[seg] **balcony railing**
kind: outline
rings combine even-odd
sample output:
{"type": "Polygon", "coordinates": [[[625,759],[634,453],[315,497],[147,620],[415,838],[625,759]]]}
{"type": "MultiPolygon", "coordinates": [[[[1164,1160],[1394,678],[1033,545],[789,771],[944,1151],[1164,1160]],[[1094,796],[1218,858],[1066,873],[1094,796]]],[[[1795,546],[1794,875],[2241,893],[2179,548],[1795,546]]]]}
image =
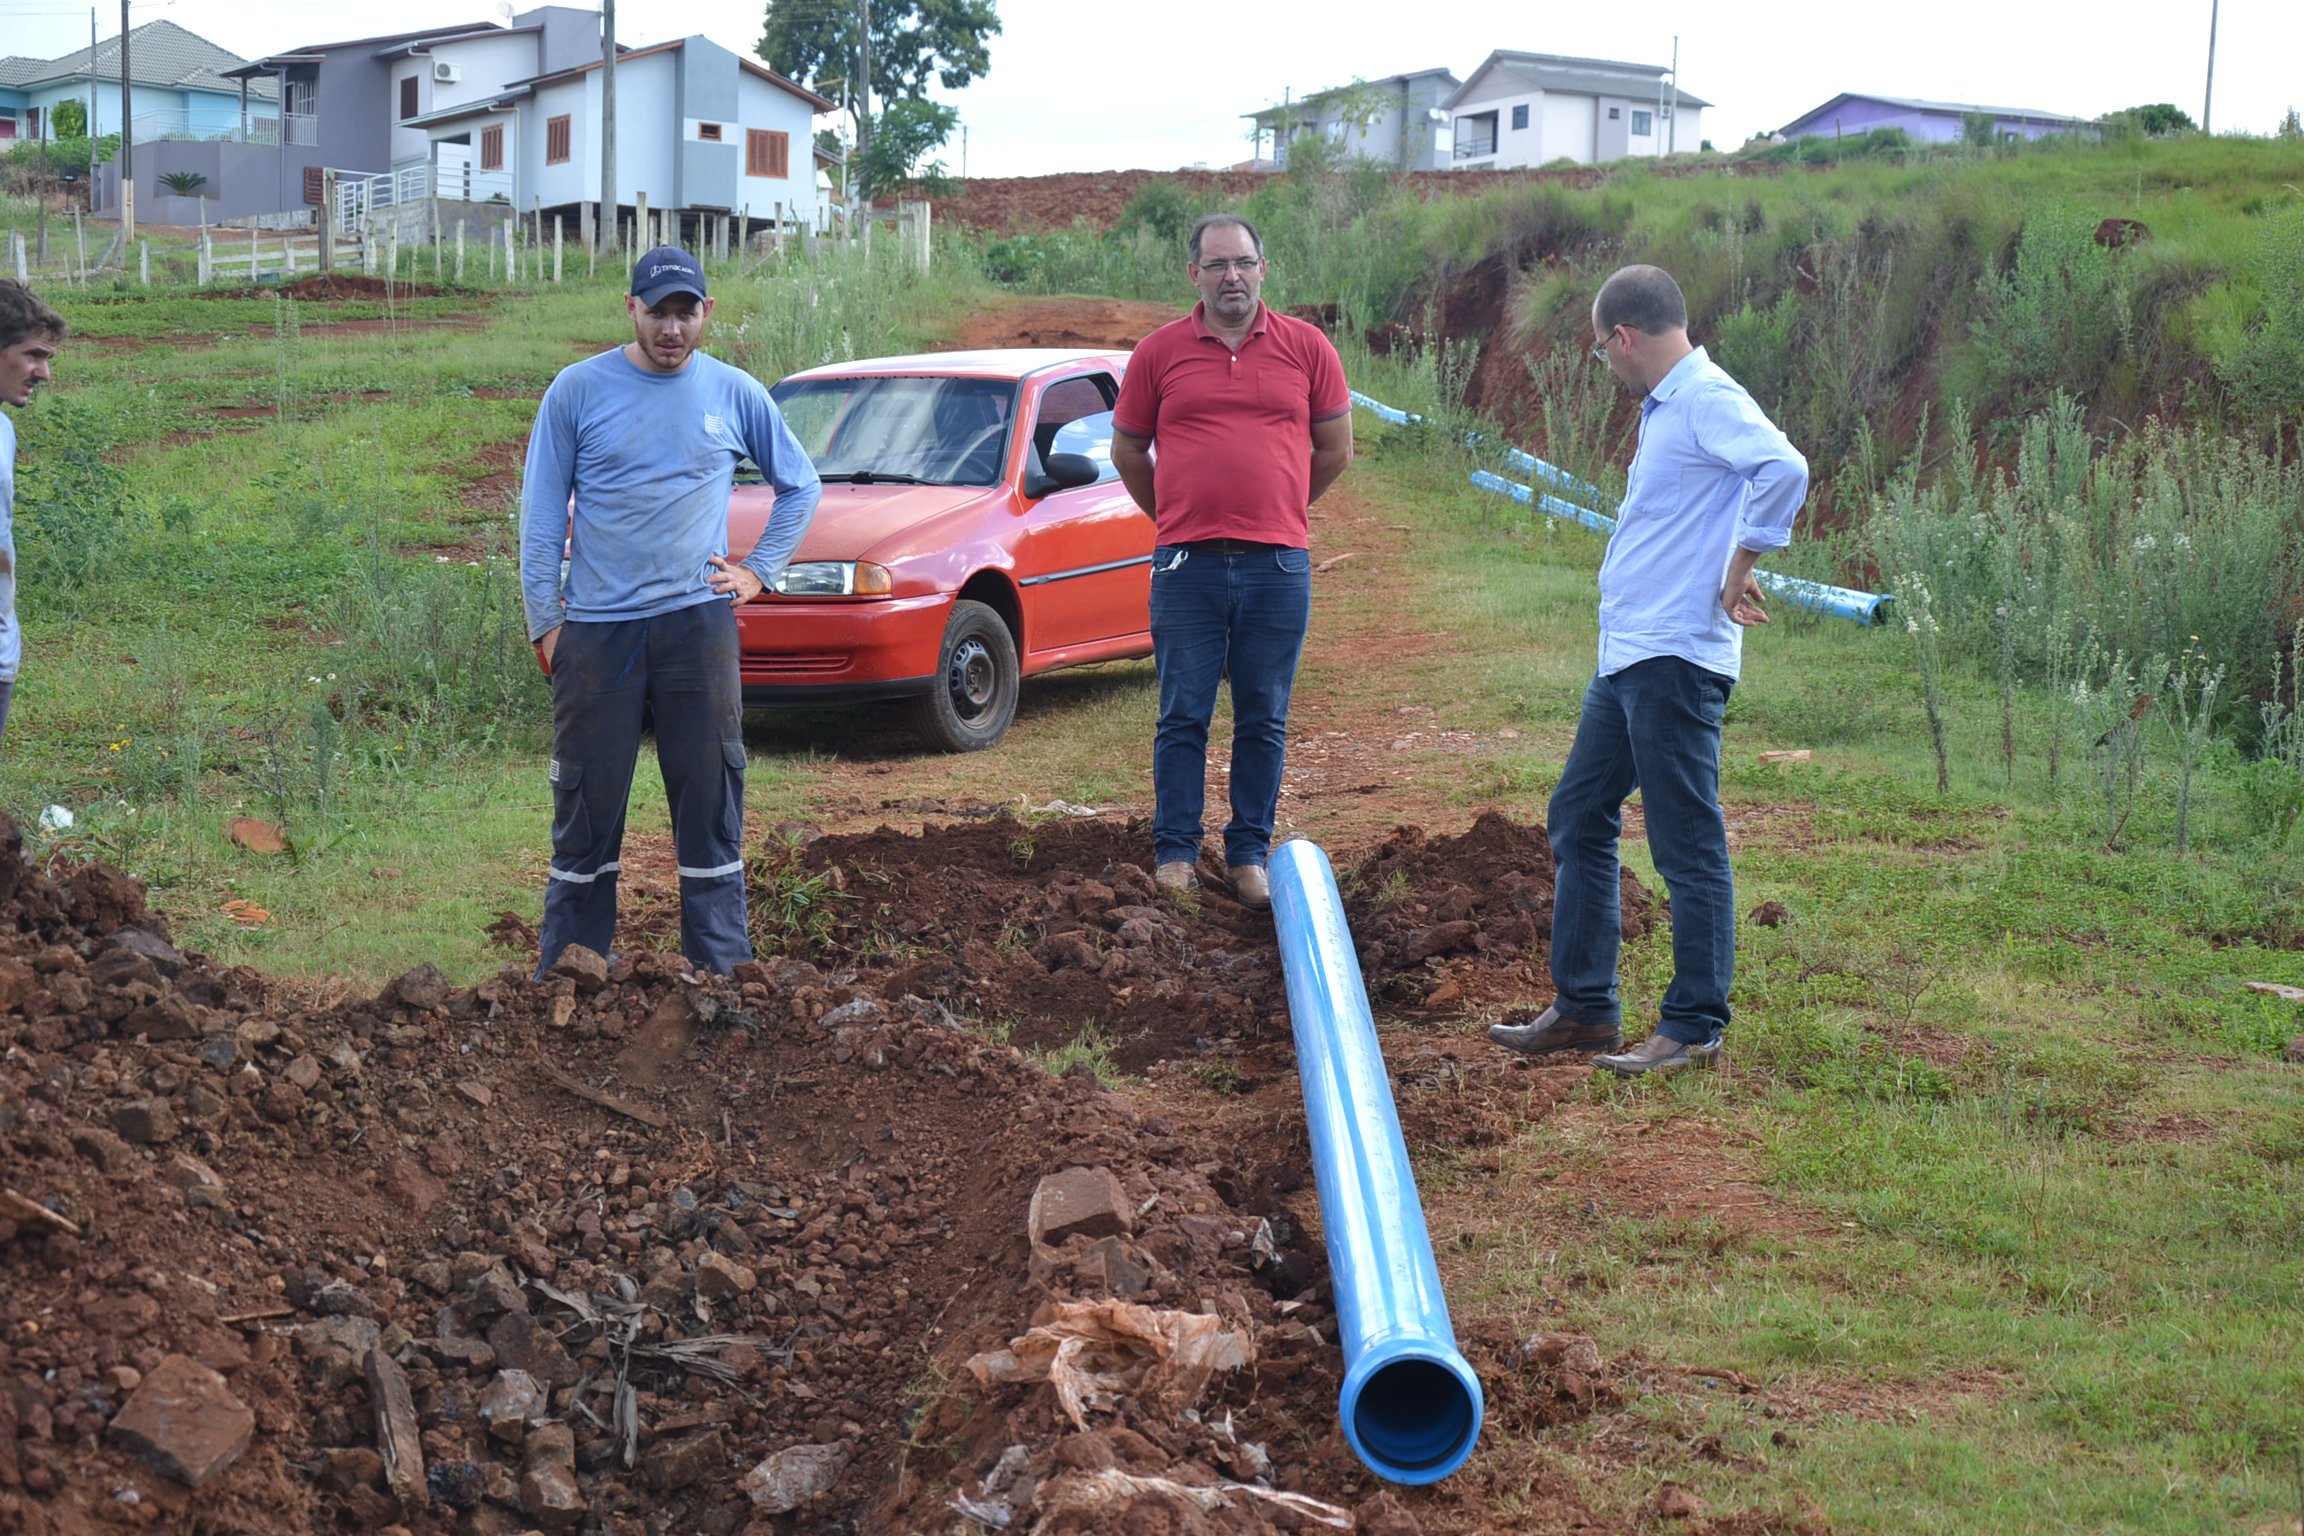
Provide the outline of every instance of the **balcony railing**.
{"type": "MultiPolygon", "coordinates": [[[[230,120],[219,120],[215,114],[195,114],[180,110],[165,110],[135,114],[133,135],[138,143],[172,141],[244,143],[272,147],[281,143],[279,120],[268,109],[265,116],[257,116],[253,110],[244,128],[235,114],[230,120]]],[[[316,142],[316,129],[311,140],[291,140],[291,142],[316,142]]]]}

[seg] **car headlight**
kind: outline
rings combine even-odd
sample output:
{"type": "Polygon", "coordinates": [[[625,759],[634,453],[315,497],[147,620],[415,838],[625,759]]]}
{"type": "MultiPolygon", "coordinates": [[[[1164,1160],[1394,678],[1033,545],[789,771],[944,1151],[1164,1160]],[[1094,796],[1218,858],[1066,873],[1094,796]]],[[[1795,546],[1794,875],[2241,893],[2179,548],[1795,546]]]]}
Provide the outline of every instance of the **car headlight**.
{"type": "Polygon", "coordinates": [[[869,562],[820,562],[790,563],[778,577],[774,589],[783,596],[883,596],[892,593],[892,576],[886,568],[869,562]]]}

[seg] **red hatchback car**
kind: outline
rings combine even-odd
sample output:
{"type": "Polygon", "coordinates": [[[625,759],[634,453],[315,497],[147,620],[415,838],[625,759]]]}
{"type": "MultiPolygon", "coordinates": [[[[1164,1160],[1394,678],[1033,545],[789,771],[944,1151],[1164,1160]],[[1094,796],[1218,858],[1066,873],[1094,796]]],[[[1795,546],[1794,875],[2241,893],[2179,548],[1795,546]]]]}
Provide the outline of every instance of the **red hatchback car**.
{"type": "MultiPolygon", "coordinates": [[[[815,521],[776,588],[738,609],[744,700],[749,707],[905,700],[920,736],[942,750],[973,751],[996,745],[1013,721],[1021,678],[1065,666],[1150,655],[1148,600],[1154,524],[1133,505],[1110,462],[1111,414],[1128,357],[1122,353],[1045,350],[991,350],[863,360],[799,372],[771,391],[825,484],[815,521]]],[[[756,543],[774,500],[767,486],[739,484],[732,499],[730,547],[739,557],[756,543]]]]}

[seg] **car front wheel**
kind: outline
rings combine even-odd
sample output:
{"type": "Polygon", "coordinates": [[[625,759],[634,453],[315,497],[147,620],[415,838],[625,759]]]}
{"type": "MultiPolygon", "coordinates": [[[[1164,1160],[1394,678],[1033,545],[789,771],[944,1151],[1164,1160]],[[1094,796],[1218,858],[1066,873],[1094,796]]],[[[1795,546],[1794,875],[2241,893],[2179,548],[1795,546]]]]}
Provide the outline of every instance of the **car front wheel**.
{"type": "Polygon", "coordinates": [[[1014,718],[1021,674],[1014,642],[999,614],[985,604],[964,600],[956,602],[942,639],[937,668],[930,692],[913,705],[913,727],[928,745],[944,751],[963,752],[987,749],[1000,742],[1014,718]]]}

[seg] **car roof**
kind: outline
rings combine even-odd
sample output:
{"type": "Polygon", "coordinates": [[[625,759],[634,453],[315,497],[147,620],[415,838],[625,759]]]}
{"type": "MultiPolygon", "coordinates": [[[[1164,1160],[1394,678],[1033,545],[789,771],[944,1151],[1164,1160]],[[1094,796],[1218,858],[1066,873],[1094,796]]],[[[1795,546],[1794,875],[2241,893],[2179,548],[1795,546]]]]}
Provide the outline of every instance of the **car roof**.
{"type": "Polygon", "coordinates": [[[939,352],[854,360],[803,370],[789,376],[789,380],[854,376],[860,374],[954,376],[1015,380],[1046,369],[1079,362],[1097,362],[1123,369],[1128,355],[1125,351],[1045,348],[1016,348],[939,352]]]}

